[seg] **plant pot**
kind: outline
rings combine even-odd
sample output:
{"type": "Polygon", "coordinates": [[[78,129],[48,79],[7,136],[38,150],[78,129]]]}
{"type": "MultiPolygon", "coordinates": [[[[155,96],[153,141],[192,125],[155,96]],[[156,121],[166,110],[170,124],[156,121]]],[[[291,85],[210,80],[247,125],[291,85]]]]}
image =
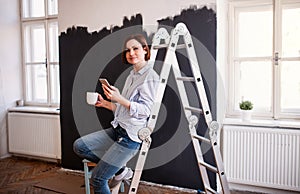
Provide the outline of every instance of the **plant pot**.
{"type": "Polygon", "coordinates": [[[251,120],[252,114],[252,110],[241,110],[242,112],[242,121],[249,122],[251,120]]]}

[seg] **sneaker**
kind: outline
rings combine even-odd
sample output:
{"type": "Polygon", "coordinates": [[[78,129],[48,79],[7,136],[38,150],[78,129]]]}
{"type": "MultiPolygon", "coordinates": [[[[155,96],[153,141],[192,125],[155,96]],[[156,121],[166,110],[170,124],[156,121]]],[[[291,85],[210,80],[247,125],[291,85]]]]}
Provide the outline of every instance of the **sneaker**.
{"type": "Polygon", "coordinates": [[[125,168],[121,174],[115,176],[110,180],[109,185],[110,189],[112,189],[118,185],[121,181],[128,180],[131,178],[132,178],[133,174],[133,172],[130,168],[126,167],[125,168]]]}

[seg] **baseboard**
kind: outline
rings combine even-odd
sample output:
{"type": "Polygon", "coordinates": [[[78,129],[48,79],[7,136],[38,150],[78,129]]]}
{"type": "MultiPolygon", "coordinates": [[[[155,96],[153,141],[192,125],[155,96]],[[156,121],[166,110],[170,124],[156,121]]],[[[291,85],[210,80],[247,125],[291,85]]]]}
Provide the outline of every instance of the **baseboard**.
{"type": "Polygon", "coordinates": [[[197,190],[186,188],[179,187],[175,186],[167,185],[159,184],[145,181],[141,181],[139,182],[145,185],[154,186],[158,187],[171,189],[177,191],[182,192],[193,193],[197,193],[197,190]]]}
{"type": "Polygon", "coordinates": [[[286,190],[283,190],[275,188],[269,188],[257,186],[247,185],[245,184],[229,183],[230,190],[245,191],[251,192],[254,193],[277,194],[299,194],[299,192],[286,190]]]}
{"type": "Polygon", "coordinates": [[[19,154],[15,153],[10,156],[14,156],[24,158],[33,159],[42,161],[51,162],[59,164],[61,163],[61,160],[59,159],[50,158],[38,156],[27,155],[25,154],[19,154]]]}
{"type": "Polygon", "coordinates": [[[6,154],[2,156],[1,155],[0,159],[3,159],[8,158],[12,156],[11,154],[6,154]]]}

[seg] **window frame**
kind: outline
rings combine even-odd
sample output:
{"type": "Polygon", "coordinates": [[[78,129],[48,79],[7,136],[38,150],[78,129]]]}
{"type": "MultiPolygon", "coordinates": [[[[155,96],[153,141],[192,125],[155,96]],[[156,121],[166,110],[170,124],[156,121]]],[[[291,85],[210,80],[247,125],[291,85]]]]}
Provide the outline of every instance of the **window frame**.
{"type": "MultiPolygon", "coordinates": [[[[50,24],[57,23],[57,30],[58,28],[58,14],[48,15],[48,0],[44,0],[44,9],[45,15],[40,17],[25,17],[25,12],[23,8],[24,7],[23,3],[27,0],[20,0],[20,12],[21,28],[22,50],[22,55],[23,77],[23,85],[24,101],[25,105],[36,106],[59,107],[59,96],[57,103],[52,101],[52,96],[51,75],[51,66],[55,65],[59,65],[59,59],[57,56],[57,61],[50,61],[50,51],[49,34],[50,24]],[[47,97],[46,102],[37,101],[33,100],[29,100],[28,97],[29,92],[27,89],[28,85],[27,84],[27,71],[26,69],[27,65],[35,65],[38,64],[45,64],[46,68],[46,75],[47,93],[47,97]],[[26,39],[25,34],[26,36],[25,26],[36,25],[34,24],[39,24],[43,25],[45,33],[45,61],[29,61],[31,62],[26,61],[26,39]]],[[[57,46],[57,53],[58,51],[58,44],[57,46]]],[[[58,84],[58,91],[59,89],[59,82],[58,84]]],[[[31,82],[31,86],[32,84],[34,82],[31,82]]],[[[58,43],[58,36],[57,41],[58,43]]]]}
{"type": "MultiPolygon", "coordinates": [[[[280,72],[281,64],[286,59],[279,57],[279,65],[275,65],[275,52],[282,53],[281,46],[282,39],[281,36],[281,20],[282,16],[281,12],[282,8],[282,5],[291,4],[300,2],[299,0],[230,0],[228,6],[228,67],[227,72],[228,90],[227,117],[237,117],[240,115],[240,111],[236,107],[236,102],[240,102],[240,99],[236,100],[237,96],[235,86],[236,88],[236,82],[235,78],[237,74],[235,66],[235,61],[247,61],[264,60],[271,61],[272,65],[272,82],[271,109],[270,113],[266,112],[253,111],[253,116],[257,118],[266,119],[300,119],[300,112],[292,113],[294,112],[283,112],[281,109],[281,103],[280,99],[281,93],[280,88],[281,76],[280,78],[281,70],[280,72]],[[235,40],[237,29],[235,14],[236,8],[242,8],[244,7],[259,6],[271,5],[273,10],[273,29],[272,36],[273,34],[272,56],[258,57],[236,57],[235,52],[235,48],[237,48],[237,43],[235,40]]],[[[286,61],[293,60],[300,61],[300,57],[291,57],[291,59],[287,59],[286,61]]]]}

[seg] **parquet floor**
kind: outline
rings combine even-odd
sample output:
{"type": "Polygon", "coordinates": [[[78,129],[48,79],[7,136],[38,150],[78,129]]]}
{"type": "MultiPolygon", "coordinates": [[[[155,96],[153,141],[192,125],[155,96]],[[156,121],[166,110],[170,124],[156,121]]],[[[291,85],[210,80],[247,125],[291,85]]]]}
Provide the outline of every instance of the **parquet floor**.
{"type": "MultiPolygon", "coordinates": [[[[62,175],[66,173],[76,176],[82,187],[84,184],[84,178],[83,173],[62,170],[60,166],[54,163],[31,159],[16,157],[11,157],[0,160],[0,194],[54,194],[61,193],[38,187],[36,185],[42,181],[53,179],[61,179],[62,175]],[[81,181],[81,176],[82,178],[82,184],[81,181]]],[[[185,194],[198,193],[193,190],[178,189],[170,187],[162,187],[155,185],[148,184],[141,182],[139,185],[137,194],[185,194]]],[[[248,194],[249,192],[232,191],[231,194],[248,194]]],[[[128,190],[127,186],[124,190],[128,190]]],[[[79,194],[77,193],[69,193],[72,194],[79,194]]],[[[84,187],[82,190],[84,191],[84,187]]]]}
{"type": "Polygon", "coordinates": [[[60,167],[55,164],[46,162],[42,162],[34,160],[21,159],[12,157],[14,158],[8,158],[0,160],[0,193],[50,193],[47,191],[43,191],[43,189],[34,187],[34,185],[38,183],[41,179],[43,179],[50,177],[55,176],[57,171],[60,167]]]}
{"type": "MultiPolygon", "coordinates": [[[[25,193],[50,194],[54,194],[58,192],[56,192],[41,188],[34,186],[43,180],[45,180],[54,177],[59,176],[63,173],[68,173],[65,171],[62,172],[60,166],[54,163],[46,162],[37,160],[15,157],[11,157],[0,160],[0,194],[12,194],[16,193],[21,194],[25,193]]],[[[178,193],[182,194],[197,193],[195,192],[187,192],[180,190],[176,190],[169,188],[163,188],[145,184],[141,183],[138,189],[138,194],[172,194],[178,193]]],[[[83,174],[77,172],[77,176],[82,176],[82,184],[84,184],[84,179],[83,174]]]]}

